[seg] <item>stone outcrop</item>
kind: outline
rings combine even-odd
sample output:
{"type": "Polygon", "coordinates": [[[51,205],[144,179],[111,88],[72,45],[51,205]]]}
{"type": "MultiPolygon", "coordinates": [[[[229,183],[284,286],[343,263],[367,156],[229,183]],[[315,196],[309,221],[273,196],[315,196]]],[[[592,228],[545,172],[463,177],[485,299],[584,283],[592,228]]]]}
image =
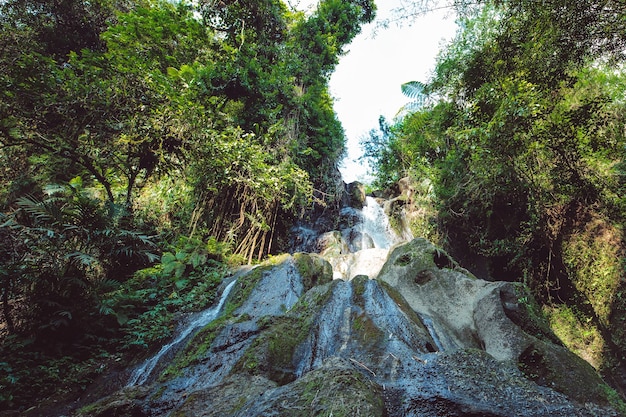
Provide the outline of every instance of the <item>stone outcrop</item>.
{"type": "Polygon", "coordinates": [[[365,201],[366,197],[365,188],[363,184],[357,181],[355,181],[346,185],[346,189],[345,196],[346,200],[344,204],[346,206],[358,209],[360,209],[365,206],[365,201]]]}
{"type": "Polygon", "coordinates": [[[376,280],[361,274],[349,280],[331,280],[331,265],[320,256],[304,254],[282,257],[240,276],[229,300],[228,314],[206,327],[173,359],[171,367],[145,386],[127,388],[76,414],[83,416],[114,416],[126,413],[135,416],[308,416],[319,415],[440,417],[445,416],[618,416],[608,403],[603,383],[591,367],[562,346],[534,310],[532,300],[521,286],[505,282],[489,282],[476,279],[442,251],[423,238],[393,247],[376,280]]]}

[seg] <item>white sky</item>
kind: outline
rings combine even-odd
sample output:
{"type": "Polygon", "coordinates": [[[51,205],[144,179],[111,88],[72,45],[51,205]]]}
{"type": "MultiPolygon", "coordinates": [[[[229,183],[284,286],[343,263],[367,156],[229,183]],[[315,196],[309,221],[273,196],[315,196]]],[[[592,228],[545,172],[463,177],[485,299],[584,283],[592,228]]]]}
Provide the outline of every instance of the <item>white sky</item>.
{"type": "MultiPolygon", "coordinates": [[[[381,114],[391,121],[400,108],[410,100],[401,93],[400,85],[409,81],[426,82],[434,67],[436,55],[444,42],[451,39],[456,31],[456,24],[449,11],[437,11],[420,18],[410,26],[399,27],[391,26],[387,29],[378,29],[373,37],[376,21],[363,27],[361,32],[348,47],[349,52],[340,58],[340,62],[330,79],[330,91],[335,99],[334,108],[345,130],[348,141],[348,156],[340,168],[345,182],[357,181],[368,182],[367,167],[355,160],[362,154],[358,141],[372,129],[378,127],[378,119],[381,114]]],[[[377,20],[389,17],[392,9],[400,6],[403,0],[377,0],[377,20]]],[[[304,10],[311,5],[317,4],[317,0],[300,0],[299,8],[304,10]]]]}

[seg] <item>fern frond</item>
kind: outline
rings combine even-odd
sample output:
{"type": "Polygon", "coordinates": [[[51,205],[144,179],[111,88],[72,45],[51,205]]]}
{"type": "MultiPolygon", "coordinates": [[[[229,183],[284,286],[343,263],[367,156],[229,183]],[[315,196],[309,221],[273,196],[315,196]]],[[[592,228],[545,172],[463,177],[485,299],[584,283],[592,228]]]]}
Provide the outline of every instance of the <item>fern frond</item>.
{"type": "Polygon", "coordinates": [[[52,197],[42,201],[39,200],[33,196],[25,196],[17,199],[16,204],[23,210],[31,216],[38,222],[52,225],[61,222],[63,218],[62,211],[57,207],[56,203],[62,201],[62,198],[52,197]]]}
{"type": "Polygon", "coordinates": [[[411,81],[401,85],[401,90],[403,94],[409,98],[416,99],[426,96],[425,91],[425,85],[418,81],[411,81]]]}
{"type": "Polygon", "coordinates": [[[91,255],[81,252],[73,252],[65,256],[65,259],[72,261],[77,261],[81,265],[87,267],[91,266],[97,263],[98,259],[91,255]]]}
{"type": "Polygon", "coordinates": [[[149,252],[144,252],[143,255],[146,256],[146,257],[150,263],[158,261],[160,258],[160,256],[156,254],[149,252]]]}
{"type": "Polygon", "coordinates": [[[429,97],[426,91],[426,86],[422,83],[418,81],[411,81],[401,85],[402,93],[406,96],[413,99],[413,101],[403,106],[396,115],[396,118],[400,119],[407,115],[415,112],[427,105],[429,101],[429,97]]]}
{"type": "Polygon", "coordinates": [[[43,190],[47,195],[52,196],[60,194],[64,194],[68,191],[68,187],[64,185],[56,184],[48,184],[43,187],[43,190]]]}
{"type": "Polygon", "coordinates": [[[113,291],[119,288],[121,284],[120,282],[114,279],[106,278],[104,278],[97,281],[98,288],[100,289],[100,292],[104,292],[113,291]]]}

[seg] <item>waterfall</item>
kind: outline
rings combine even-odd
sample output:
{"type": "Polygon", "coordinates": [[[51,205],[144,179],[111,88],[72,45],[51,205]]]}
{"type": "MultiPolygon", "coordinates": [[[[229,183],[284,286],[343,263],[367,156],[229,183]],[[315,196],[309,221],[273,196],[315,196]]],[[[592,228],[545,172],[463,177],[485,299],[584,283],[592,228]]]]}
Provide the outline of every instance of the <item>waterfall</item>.
{"type": "Polygon", "coordinates": [[[364,238],[367,235],[371,237],[374,243],[374,248],[389,249],[392,245],[398,241],[398,238],[392,230],[387,216],[382,208],[373,197],[367,196],[366,199],[366,205],[362,210],[363,221],[362,225],[364,238]]]}
{"type": "Polygon", "coordinates": [[[217,318],[230,292],[237,280],[233,280],[224,290],[217,305],[201,312],[196,318],[190,321],[174,340],[164,346],[152,357],[148,359],[140,366],[134,370],[127,384],[127,387],[139,385],[143,385],[148,379],[159,362],[161,358],[173,348],[179,344],[188,337],[191,333],[200,328],[205,326],[217,318]]]}

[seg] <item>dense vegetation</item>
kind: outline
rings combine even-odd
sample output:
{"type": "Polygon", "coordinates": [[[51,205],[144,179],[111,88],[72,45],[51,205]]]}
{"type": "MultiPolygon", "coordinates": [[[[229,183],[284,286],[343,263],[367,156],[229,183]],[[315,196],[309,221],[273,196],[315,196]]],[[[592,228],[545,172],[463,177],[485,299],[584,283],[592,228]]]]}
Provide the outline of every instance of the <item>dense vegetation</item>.
{"type": "Polygon", "coordinates": [[[344,48],[360,30],[360,25],[373,19],[375,9],[372,0],[323,0],[310,16],[290,9],[280,0],[257,0],[178,2],[162,0],[10,0],[0,3],[0,369],[0,409],[23,409],[41,403],[42,398],[85,387],[102,369],[102,363],[122,361],[170,334],[173,313],[201,308],[212,302],[229,263],[253,262],[281,249],[289,223],[314,202],[333,203],[336,199],[332,172],[344,151],[344,131],[335,116],[327,86],[328,78],[344,48]]]}
{"type": "MultiPolygon", "coordinates": [[[[426,211],[432,215],[432,223],[421,223],[419,232],[436,239],[478,275],[498,279],[523,281],[531,288],[561,339],[603,373],[615,387],[626,388],[626,272],[624,230],[626,218],[626,116],[624,58],[626,43],[626,7],[622,1],[569,1],[487,0],[479,2],[456,2],[460,26],[457,36],[440,54],[431,80],[405,83],[402,90],[416,101],[402,110],[403,117],[391,124],[381,119],[381,129],[364,138],[366,154],[376,168],[378,186],[385,186],[408,174],[420,185],[417,192],[431,197],[426,211]]],[[[417,13],[442,5],[436,1],[413,2],[417,13]]]]}

